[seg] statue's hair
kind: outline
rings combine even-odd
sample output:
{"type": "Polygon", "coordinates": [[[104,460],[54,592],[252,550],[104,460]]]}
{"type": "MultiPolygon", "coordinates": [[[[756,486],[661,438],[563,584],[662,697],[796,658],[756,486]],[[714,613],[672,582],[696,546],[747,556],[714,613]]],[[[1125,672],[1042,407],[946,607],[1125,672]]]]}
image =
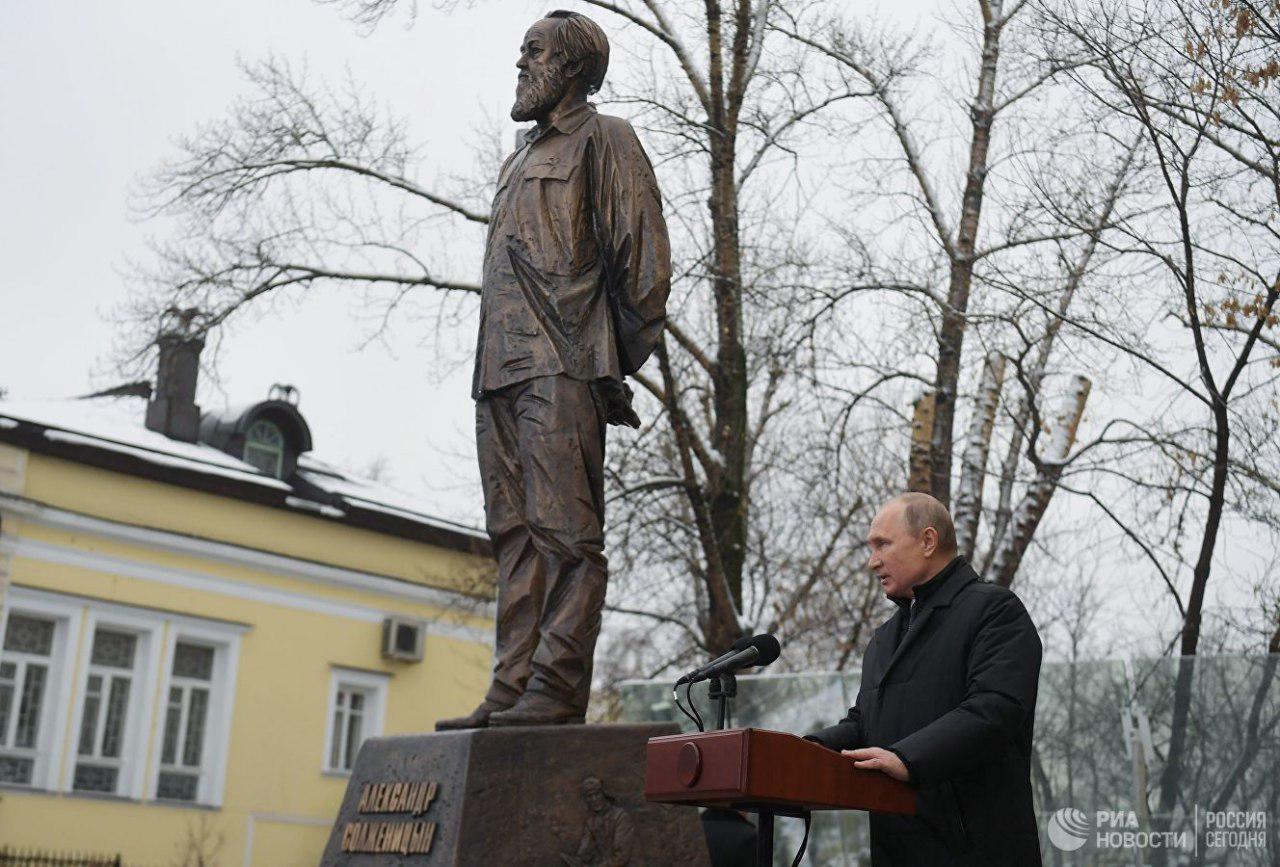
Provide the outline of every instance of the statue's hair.
{"type": "Polygon", "coordinates": [[[926,528],[933,527],[938,536],[938,550],[943,553],[954,553],[957,549],[957,539],[952,516],[946,507],[938,500],[929,494],[920,492],[908,492],[895,497],[889,502],[903,505],[902,515],[905,526],[913,536],[920,536],[926,528]]]}
{"type": "Polygon", "coordinates": [[[551,39],[553,52],[561,53],[567,62],[580,61],[590,94],[597,92],[603,83],[608,66],[610,50],[607,37],[599,25],[590,18],[577,12],[556,10],[546,14],[545,18],[558,20],[551,39]]]}

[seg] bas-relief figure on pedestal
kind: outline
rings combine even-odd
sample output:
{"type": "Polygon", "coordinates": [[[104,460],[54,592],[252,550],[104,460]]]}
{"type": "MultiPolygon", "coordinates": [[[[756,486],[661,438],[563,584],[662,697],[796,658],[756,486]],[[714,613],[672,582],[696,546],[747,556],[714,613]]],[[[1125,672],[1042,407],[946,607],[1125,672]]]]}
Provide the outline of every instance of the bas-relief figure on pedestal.
{"type": "Polygon", "coordinates": [[[601,781],[594,777],[586,777],[581,784],[581,794],[588,813],[583,825],[580,838],[572,852],[562,852],[561,857],[566,867],[628,867],[631,863],[634,846],[635,825],[628,814],[605,789],[601,781]]]}
{"type": "Polygon", "coordinates": [[[653,168],[629,122],[599,113],[586,99],[602,85],[608,64],[609,44],[600,26],[582,14],[556,11],[532,25],[521,44],[516,102],[511,113],[516,121],[534,121],[500,171],[485,250],[480,321],[473,386],[477,442],[487,524],[499,568],[494,678],[482,704],[468,716],[436,723],[438,730],[583,722],[589,697],[593,657],[605,595],[603,471],[606,425],[639,425],[624,378],[639,369],[655,348],[663,330],[671,277],[669,242],[653,168]]]}

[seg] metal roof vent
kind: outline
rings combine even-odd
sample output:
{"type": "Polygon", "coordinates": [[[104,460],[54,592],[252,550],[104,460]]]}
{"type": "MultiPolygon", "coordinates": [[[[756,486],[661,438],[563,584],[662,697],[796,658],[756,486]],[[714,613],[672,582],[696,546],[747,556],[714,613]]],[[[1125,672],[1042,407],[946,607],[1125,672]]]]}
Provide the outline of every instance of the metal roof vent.
{"type": "Polygon", "coordinates": [[[276,383],[270,387],[268,398],[271,400],[278,400],[289,404],[295,407],[298,406],[300,399],[300,392],[294,385],[276,383]]]}

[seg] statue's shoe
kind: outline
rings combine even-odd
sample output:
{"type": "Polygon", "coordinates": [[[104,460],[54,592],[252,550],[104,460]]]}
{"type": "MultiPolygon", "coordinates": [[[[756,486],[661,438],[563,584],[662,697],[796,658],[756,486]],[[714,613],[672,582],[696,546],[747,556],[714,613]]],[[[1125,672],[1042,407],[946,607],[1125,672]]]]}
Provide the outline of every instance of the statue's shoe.
{"type": "Polygon", "coordinates": [[[490,726],[490,718],[494,713],[505,710],[508,706],[486,699],[476,709],[466,716],[438,720],[435,725],[435,731],[446,731],[484,728],[490,726]]]}
{"type": "Polygon", "coordinates": [[[567,724],[582,724],[586,718],[584,712],[540,693],[526,692],[510,709],[494,712],[489,716],[488,725],[492,727],[531,726],[541,726],[567,724]]]}

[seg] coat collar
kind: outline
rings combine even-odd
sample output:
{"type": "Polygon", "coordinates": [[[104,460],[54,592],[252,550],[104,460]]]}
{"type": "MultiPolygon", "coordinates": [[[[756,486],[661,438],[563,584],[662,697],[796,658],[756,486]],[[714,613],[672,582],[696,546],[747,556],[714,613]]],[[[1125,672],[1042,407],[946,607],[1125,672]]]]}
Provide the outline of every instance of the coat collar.
{"type": "Polygon", "coordinates": [[[932,577],[913,588],[914,597],[889,597],[898,607],[900,611],[909,608],[914,598],[917,602],[917,613],[929,604],[933,607],[944,607],[948,605],[963,584],[968,582],[949,580],[958,572],[968,565],[964,557],[956,556],[932,577]]]}
{"type": "MultiPolygon", "coordinates": [[[[914,591],[918,599],[917,609],[912,618],[911,627],[898,645],[888,663],[876,677],[876,685],[880,686],[894,666],[919,639],[935,610],[949,606],[957,594],[970,583],[978,580],[978,576],[962,557],[956,557],[936,575],[915,587],[914,591]]],[[[882,642],[897,634],[911,602],[910,598],[890,597],[899,607],[899,611],[876,632],[882,642]]]]}

